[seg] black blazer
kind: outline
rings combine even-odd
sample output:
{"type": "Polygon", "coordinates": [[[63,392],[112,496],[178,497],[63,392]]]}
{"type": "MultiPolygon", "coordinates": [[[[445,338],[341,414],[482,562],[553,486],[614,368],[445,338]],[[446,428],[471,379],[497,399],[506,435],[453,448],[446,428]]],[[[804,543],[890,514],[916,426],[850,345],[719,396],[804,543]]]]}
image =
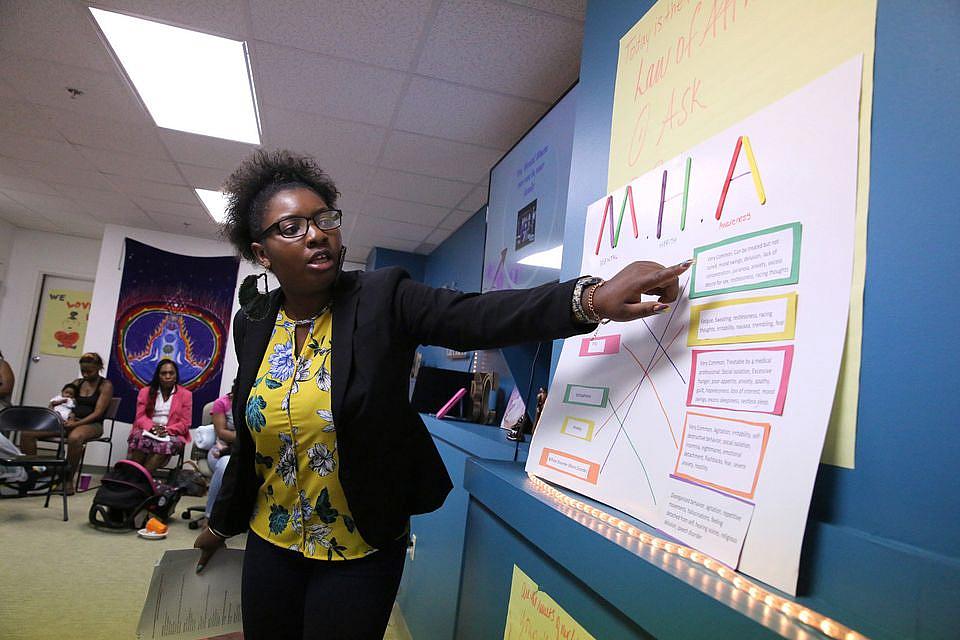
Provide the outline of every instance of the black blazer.
{"type": "MultiPolygon", "coordinates": [[[[525,342],[566,337],[591,330],[596,326],[579,324],[572,318],[571,303],[575,281],[545,285],[529,290],[495,292],[482,295],[433,288],[414,281],[399,267],[366,272],[343,272],[334,288],[332,337],[332,409],[340,458],[340,478],[355,524],[368,544],[381,548],[404,533],[410,515],[433,511],[441,506],[453,486],[427,428],[408,400],[408,379],[417,344],[431,344],[464,351],[500,347],[525,342]]],[[[271,293],[271,309],[262,321],[251,321],[238,312],[234,319],[233,332],[239,367],[233,411],[237,435],[209,525],[226,536],[247,530],[261,480],[255,472],[253,442],[245,420],[245,405],[263,357],[283,297],[279,289],[271,293]]]]}

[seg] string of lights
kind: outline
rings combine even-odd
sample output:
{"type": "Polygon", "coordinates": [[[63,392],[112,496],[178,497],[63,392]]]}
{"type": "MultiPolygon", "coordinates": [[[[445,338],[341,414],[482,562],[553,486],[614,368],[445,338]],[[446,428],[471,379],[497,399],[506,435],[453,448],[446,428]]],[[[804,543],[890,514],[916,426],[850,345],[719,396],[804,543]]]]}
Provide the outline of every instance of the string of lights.
{"type": "Polygon", "coordinates": [[[689,547],[654,536],[637,528],[624,520],[566,494],[533,475],[528,473],[529,479],[536,491],[548,497],[556,503],[575,510],[598,520],[633,540],[641,546],[693,562],[730,585],[738,592],[746,595],[754,603],[759,604],[781,614],[790,620],[798,622],[834,640],[868,640],[865,636],[828,617],[795,602],[772,593],[738,573],[733,569],[709,556],[689,547]]]}

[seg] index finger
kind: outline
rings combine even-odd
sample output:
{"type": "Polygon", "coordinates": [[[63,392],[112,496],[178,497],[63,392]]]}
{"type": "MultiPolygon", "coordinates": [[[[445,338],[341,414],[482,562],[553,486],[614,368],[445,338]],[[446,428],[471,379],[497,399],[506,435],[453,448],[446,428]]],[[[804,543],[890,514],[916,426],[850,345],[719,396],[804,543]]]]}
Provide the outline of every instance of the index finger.
{"type": "Polygon", "coordinates": [[[658,290],[662,298],[667,301],[674,301],[679,294],[678,276],[688,270],[694,263],[695,259],[690,259],[675,265],[664,268],[646,275],[643,285],[643,291],[652,293],[658,290]]]}

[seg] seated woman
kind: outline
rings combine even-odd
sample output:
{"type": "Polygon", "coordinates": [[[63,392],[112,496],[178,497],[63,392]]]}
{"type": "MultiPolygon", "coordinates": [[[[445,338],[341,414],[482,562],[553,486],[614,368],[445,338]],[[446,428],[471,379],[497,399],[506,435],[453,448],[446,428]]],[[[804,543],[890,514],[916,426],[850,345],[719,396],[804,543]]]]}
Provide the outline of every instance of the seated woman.
{"type": "Polygon", "coordinates": [[[152,472],[166,464],[173,455],[179,454],[190,439],[189,429],[192,417],[192,395],[190,391],[179,385],[179,369],[173,361],[164,359],[160,361],[149,385],[141,389],[138,394],[135,418],[128,441],[128,458],[141,464],[152,472]]]}
{"type": "Polygon", "coordinates": [[[208,465],[213,474],[210,482],[206,507],[206,514],[208,518],[217,497],[224,473],[230,458],[230,449],[235,439],[235,431],[232,410],[233,388],[229,393],[215,400],[211,411],[211,415],[217,438],[217,442],[209,451],[207,457],[208,465]]]}
{"type": "MultiPolygon", "coordinates": [[[[109,407],[114,391],[112,382],[100,375],[104,365],[102,358],[98,353],[89,352],[82,355],[79,361],[81,377],[72,383],[77,388],[72,417],[64,421],[64,426],[67,436],[67,454],[70,480],[66,489],[68,495],[72,495],[74,491],[73,480],[85,443],[103,435],[103,419],[109,407]]],[[[21,437],[20,447],[24,455],[35,456],[37,451],[36,444],[38,436],[24,433],[21,437]]]]}

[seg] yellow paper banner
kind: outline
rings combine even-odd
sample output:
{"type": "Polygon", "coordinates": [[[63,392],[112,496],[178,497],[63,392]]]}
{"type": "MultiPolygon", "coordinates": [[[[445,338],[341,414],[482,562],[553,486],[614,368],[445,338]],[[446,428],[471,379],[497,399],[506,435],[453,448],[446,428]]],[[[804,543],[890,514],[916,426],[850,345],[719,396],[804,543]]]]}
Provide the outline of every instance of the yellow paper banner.
{"type": "Polygon", "coordinates": [[[855,252],[849,322],[841,371],[822,461],[853,469],[862,330],[862,307],[865,267],[873,65],[877,0],[661,0],[621,39],[614,100],[607,192],[611,192],[660,164],[804,85],[858,54],[863,54],[855,252]]]}
{"type": "Polygon", "coordinates": [[[538,585],[516,565],[514,564],[509,604],[504,632],[503,640],[594,640],[593,636],[582,627],[547,594],[539,590],[538,585]]]}
{"type": "Polygon", "coordinates": [[[91,291],[61,290],[48,290],[40,339],[40,352],[49,355],[78,357],[82,349],[89,316],[91,297],[91,291]]]}

